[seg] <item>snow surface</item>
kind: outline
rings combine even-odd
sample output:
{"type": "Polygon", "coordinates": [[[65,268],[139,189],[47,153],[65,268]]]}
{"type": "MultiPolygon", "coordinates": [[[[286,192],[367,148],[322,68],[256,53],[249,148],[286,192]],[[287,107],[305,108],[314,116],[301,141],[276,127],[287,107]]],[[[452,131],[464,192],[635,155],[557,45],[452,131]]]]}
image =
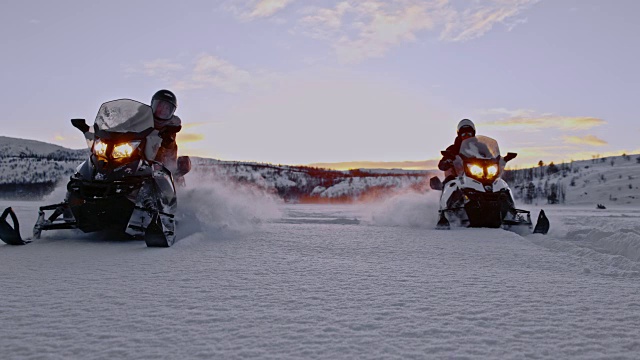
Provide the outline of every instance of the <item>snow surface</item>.
{"type": "MultiPolygon", "coordinates": [[[[592,206],[552,206],[546,210],[553,226],[549,235],[520,236],[500,229],[472,229],[434,230],[437,203],[434,195],[410,193],[379,202],[356,205],[283,205],[271,196],[251,189],[215,184],[188,189],[179,194],[181,217],[178,242],[170,249],[148,249],[142,241],[118,240],[107,236],[66,231],[44,233],[42,240],[23,247],[0,245],[0,321],[3,331],[0,341],[2,359],[90,359],[199,358],[208,359],[369,358],[639,358],[640,345],[640,207],[620,207],[597,210],[592,206]]],[[[41,202],[1,203],[14,206],[22,221],[22,234],[27,237],[41,202]]],[[[46,201],[57,201],[65,194],[61,188],[46,201]]]]}

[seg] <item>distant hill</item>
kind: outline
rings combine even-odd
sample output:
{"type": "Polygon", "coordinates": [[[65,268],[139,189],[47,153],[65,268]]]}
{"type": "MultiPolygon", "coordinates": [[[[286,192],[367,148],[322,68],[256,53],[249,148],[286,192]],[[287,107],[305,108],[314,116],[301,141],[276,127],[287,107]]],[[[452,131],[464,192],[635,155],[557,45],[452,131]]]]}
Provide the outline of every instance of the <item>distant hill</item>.
{"type": "Polygon", "coordinates": [[[54,190],[59,181],[72,174],[77,165],[88,155],[88,149],[74,150],[68,149],[60,146],[38,141],[0,136],[0,197],[7,198],[15,198],[38,199],[54,190]]]}
{"type": "Polygon", "coordinates": [[[65,148],[61,146],[34,140],[23,139],[0,136],[0,158],[16,157],[27,158],[29,157],[34,158],[38,157],[43,158],[52,158],[61,159],[66,158],[70,160],[78,160],[82,159],[88,155],[88,150],[86,149],[73,150],[65,148]]]}
{"type": "MultiPolygon", "coordinates": [[[[348,202],[387,196],[397,192],[411,190],[422,192],[428,191],[428,179],[436,174],[442,178],[441,171],[424,171],[393,169],[359,169],[341,171],[305,166],[278,165],[250,162],[223,161],[209,158],[192,157],[192,171],[186,178],[192,183],[223,181],[252,187],[275,194],[290,202],[348,202]]],[[[510,185],[517,202],[522,203],[541,204],[610,205],[623,205],[640,206],[640,155],[622,155],[618,156],[558,164],[549,164],[539,167],[506,171],[504,177],[510,185]]],[[[88,149],[74,150],[43,142],[0,136],[0,198],[40,198],[52,191],[59,182],[67,180],[79,163],[87,158],[88,149]]]]}
{"type": "MultiPolygon", "coordinates": [[[[248,186],[252,186],[280,196],[287,201],[302,202],[347,202],[386,195],[398,191],[413,189],[427,192],[428,176],[435,173],[430,171],[369,169],[358,169],[347,171],[339,171],[313,167],[265,164],[250,162],[223,161],[215,159],[192,157],[193,168],[187,179],[199,177],[198,182],[205,178],[209,181],[231,181],[248,186]]],[[[0,137],[0,197],[30,198],[39,198],[53,190],[58,182],[67,180],[79,163],[85,160],[89,150],[72,150],[43,142],[5,137],[0,137]]]]}
{"type": "Polygon", "coordinates": [[[541,167],[509,171],[504,178],[509,182],[516,198],[525,203],[562,203],[574,205],[629,205],[640,206],[640,155],[626,155],[605,157],[589,160],[574,161],[569,163],[545,165],[541,167]]]}
{"type": "Polygon", "coordinates": [[[226,161],[202,158],[192,158],[193,170],[193,175],[214,181],[233,181],[248,184],[278,195],[287,201],[304,202],[348,202],[385,196],[395,192],[411,189],[422,192],[427,191],[429,177],[439,173],[434,171],[367,169],[358,169],[343,171],[304,166],[294,166],[226,161]]]}

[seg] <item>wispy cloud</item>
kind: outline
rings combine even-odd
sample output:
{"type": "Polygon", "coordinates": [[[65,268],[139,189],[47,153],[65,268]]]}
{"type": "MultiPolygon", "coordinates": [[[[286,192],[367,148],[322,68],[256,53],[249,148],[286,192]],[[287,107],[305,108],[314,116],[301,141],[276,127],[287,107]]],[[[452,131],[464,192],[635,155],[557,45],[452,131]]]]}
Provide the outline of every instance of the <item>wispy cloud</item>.
{"type": "Polygon", "coordinates": [[[253,10],[249,15],[250,18],[259,18],[271,16],[277,12],[285,8],[289,4],[294,0],[260,0],[255,6],[253,10]]]}
{"type": "Polygon", "coordinates": [[[502,116],[507,116],[513,118],[531,117],[537,113],[533,110],[527,109],[517,109],[495,108],[491,108],[493,109],[479,110],[478,113],[482,115],[486,115],[495,116],[493,115],[502,116]]]}
{"type": "Polygon", "coordinates": [[[401,43],[415,41],[417,37],[417,33],[423,30],[431,29],[437,24],[432,14],[433,6],[430,2],[398,1],[385,2],[381,1],[346,1],[338,4],[333,8],[310,8],[306,10],[307,14],[299,21],[305,33],[315,38],[329,40],[337,55],[345,63],[357,63],[367,58],[383,56],[391,47],[401,43]]]}
{"type": "Polygon", "coordinates": [[[183,124],[182,128],[185,129],[190,129],[198,127],[216,124],[221,124],[221,122],[217,122],[209,121],[206,122],[203,121],[199,122],[191,122],[184,124],[183,124]]]}
{"type": "Polygon", "coordinates": [[[180,132],[177,136],[177,141],[180,143],[185,143],[196,142],[204,140],[204,135],[200,134],[188,133],[184,133],[180,132]]]}
{"type": "MultiPolygon", "coordinates": [[[[495,24],[502,23],[506,25],[509,31],[519,24],[526,23],[526,19],[513,19],[539,0],[495,0],[493,1],[477,1],[471,2],[470,6],[461,11],[448,6],[446,14],[447,18],[444,29],[441,34],[440,39],[450,41],[465,41],[480,37],[492,29],[495,24]]],[[[445,2],[450,5],[449,1],[445,2]]]]}
{"type": "Polygon", "coordinates": [[[201,55],[197,60],[190,76],[186,79],[176,82],[175,87],[180,90],[209,87],[213,87],[221,89],[227,92],[234,93],[240,91],[241,88],[247,85],[251,82],[252,78],[251,74],[246,70],[240,68],[221,58],[211,55],[201,55]]]}
{"type": "Polygon", "coordinates": [[[532,130],[547,129],[553,128],[563,130],[587,130],[602,125],[607,124],[605,120],[593,117],[571,117],[546,115],[548,116],[530,117],[518,117],[486,122],[481,125],[485,126],[508,127],[518,127],[527,128],[532,130]]]}
{"type": "Polygon", "coordinates": [[[234,0],[230,1],[223,5],[223,8],[234,14],[240,19],[244,21],[249,21],[257,19],[270,17],[277,13],[296,0],[246,0],[242,1],[234,0]]]}
{"type": "Polygon", "coordinates": [[[564,140],[566,143],[578,145],[582,145],[601,146],[608,145],[608,142],[597,137],[593,135],[587,135],[582,137],[578,136],[564,136],[564,140]]]}
{"type": "Polygon", "coordinates": [[[510,30],[519,24],[525,23],[526,19],[517,17],[538,0],[496,0],[465,2],[461,3],[450,0],[342,0],[331,6],[308,6],[299,12],[297,31],[313,38],[329,42],[339,59],[346,63],[358,63],[367,58],[382,57],[392,48],[403,43],[416,41],[421,34],[431,32],[443,41],[467,41],[481,36],[491,30],[495,24],[502,23],[510,30]]]}
{"type": "Polygon", "coordinates": [[[154,60],[141,62],[139,66],[127,66],[124,71],[129,74],[143,74],[150,77],[158,78],[165,81],[169,81],[175,77],[175,74],[185,69],[182,64],[166,59],[156,59],[154,60]]]}
{"type": "Polygon", "coordinates": [[[173,88],[177,90],[183,90],[209,88],[215,88],[230,93],[236,93],[251,87],[258,87],[268,83],[278,76],[262,71],[250,72],[220,57],[209,54],[202,54],[190,63],[185,64],[166,59],[159,59],[142,62],[140,66],[128,66],[123,70],[128,74],[141,74],[167,82],[173,88]]]}

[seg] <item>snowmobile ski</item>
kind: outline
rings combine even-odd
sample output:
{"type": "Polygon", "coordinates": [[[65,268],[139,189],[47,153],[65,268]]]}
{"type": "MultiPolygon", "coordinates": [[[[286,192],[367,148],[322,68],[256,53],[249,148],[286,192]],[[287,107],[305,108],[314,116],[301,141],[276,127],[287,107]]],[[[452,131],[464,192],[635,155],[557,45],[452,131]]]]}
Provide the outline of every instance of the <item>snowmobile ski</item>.
{"type": "Polygon", "coordinates": [[[449,230],[450,228],[450,224],[446,217],[445,216],[443,211],[442,213],[441,211],[439,220],[436,226],[436,229],[439,230],[449,230]]]}
{"type": "Polygon", "coordinates": [[[7,207],[4,211],[0,217],[0,239],[7,244],[12,245],[24,245],[29,243],[29,240],[23,240],[20,234],[19,227],[19,223],[17,217],[11,207],[7,207]],[[7,216],[10,216],[13,223],[13,227],[7,221],[7,216]]]}
{"type": "Polygon", "coordinates": [[[537,222],[535,227],[533,231],[534,234],[547,234],[550,228],[550,223],[544,211],[545,210],[541,210],[539,214],[537,222]]]}

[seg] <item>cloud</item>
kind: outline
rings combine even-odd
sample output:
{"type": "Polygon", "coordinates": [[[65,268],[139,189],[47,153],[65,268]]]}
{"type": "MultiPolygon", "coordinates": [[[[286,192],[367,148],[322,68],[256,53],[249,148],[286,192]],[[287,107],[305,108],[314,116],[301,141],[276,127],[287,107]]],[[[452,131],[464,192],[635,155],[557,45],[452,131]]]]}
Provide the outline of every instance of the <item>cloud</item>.
{"type": "Polygon", "coordinates": [[[191,74],[187,79],[176,82],[175,87],[180,90],[209,87],[215,87],[231,93],[239,92],[241,88],[251,83],[252,77],[250,73],[216,56],[206,54],[200,56],[197,60],[191,74]]]}
{"type": "Polygon", "coordinates": [[[609,145],[606,141],[599,138],[593,135],[587,135],[582,137],[576,136],[565,136],[564,139],[566,143],[578,145],[583,145],[600,146],[609,145]]]}
{"type": "Polygon", "coordinates": [[[308,164],[308,166],[318,167],[339,170],[345,170],[365,168],[368,169],[394,169],[417,170],[432,170],[437,168],[438,160],[425,160],[423,161],[398,161],[394,162],[380,161],[361,161],[339,162],[317,163],[308,164]]]}
{"type": "Polygon", "coordinates": [[[513,19],[539,0],[498,0],[466,2],[463,8],[456,7],[452,0],[391,0],[387,1],[375,0],[346,0],[338,2],[334,7],[307,7],[302,12],[303,16],[298,20],[299,31],[311,37],[328,41],[341,61],[347,63],[358,63],[367,58],[382,57],[393,47],[403,43],[417,41],[419,34],[430,31],[438,34],[441,41],[467,41],[481,36],[491,30],[496,23],[504,23],[509,31],[519,24],[525,23],[526,19],[513,19]]]}
{"type": "Polygon", "coordinates": [[[177,72],[184,70],[184,66],[180,64],[167,59],[157,59],[149,61],[144,61],[138,66],[127,66],[124,71],[129,74],[143,74],[150,77],[158,78],[164,81],[170,81],[174,77],[177,72]]]}
{"type": "Polygon", "coordinates": [[[170,84],[171,87],[179,91],[184,90],[208,88],[215,88],[230,93],[237,93],[247,88],[263,86],[274,80],[278,76],[262,71],[257,71],[253,73],[217,56],[209,54],[202,54],[194,59],[190,66],[166,59],[158,59],[141,63],[139,67],[125,67],[125,74],[143,74],[149,77],[157,78],[170,84]]]}
{"type": "Polygon", "coordinates": [[[504,108],[492,108],[494,109],[480,110],[479,109],[478,113],[484,115],[505,115],[514,118],[529,117],[535,114],[535,110],[525,109],[517,109],[513,110],[504,108]]]}
{"type": "MultiPolygon", "coordinates": [[[[441,0],[336,0],[320,2],[298,2],[299,6],[283,15],[298,25],[292,31],[329,43],[339,60],[344,63],[357,63],[369,58],[382,57],[392,48],[401,44],[415,41],[423,34],[431,33],[441,41],[454,42],[471,40],[482,36],[488,32],[497,24],[503,24],[509,31],[528,20],[520,15],[539,0],[495,0],[473,1],[441,0]]],[[[270,17],[285,12],[295,0],[239,0],[226,2],[222,7],[242,21],[250,21],[270,17]]]]}
{"type": "Polygon", "coordinates": [[[602,119],[591,117],[576,117],[554,116],[546,115],[548,116],[532,117],[518,117],[486,122],[481,125],[485,126],[506,127],[522,127],[536,130],[541,129],[547,129],[554,128],[562,130],[587,130],[607,123],[602,119]]]}
{"type": "Polygon", "coordinates": [[[196,142],[204,140],[205,136],[201,134],[187,133],[183,133],[181,132],[177,134],[177,141],[184,144],[185,143],[196,142]]]}
{"type": "Polygon", "coordinates": [[[240,1],[234,0],[226,3],[223,7],[226,10],[236,15],[240,19],[244,21],[249,21],[273,16],[285,8],[296,0],[248,0],[240,1]]]}
{"type": "Polygon", "coordinates": [[[294,0],[262,0],[256,4],[253,10],[249,15],[250,18],[259,18],[271,16],[284,8],[294,0]]]}
{"type": "Polygon", "coordinates": [[[440,40],[453,41],[466,41],[480,37],[492,29],[495,24],[502,23],[506,25],[509,31],[519,24],[526,23],[526,19],[512,19],[540,0],[494,0],[494,1],[472,2],[471,6],[461,11],[449,9],[448,16],[444,29],[440,36],[440,40]]]}
{"type": "Polygon", "coordinates": [[[190,123],[183,124],[182,127],[184,129],[188,129],[196,127],[205,126],[215,124],[222,124],[219,122],[188,122],[190,123]]]}

